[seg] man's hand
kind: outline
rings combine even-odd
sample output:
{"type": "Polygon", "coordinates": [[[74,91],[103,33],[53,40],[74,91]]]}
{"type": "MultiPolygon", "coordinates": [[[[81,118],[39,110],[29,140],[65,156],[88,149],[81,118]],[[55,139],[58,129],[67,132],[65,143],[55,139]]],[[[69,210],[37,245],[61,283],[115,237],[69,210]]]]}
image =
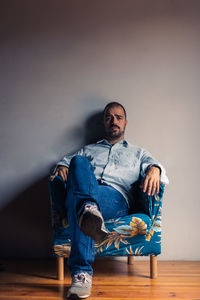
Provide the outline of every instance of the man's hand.
{"type": "Polygon", "coordinates": [[[143,184],[140,185],[141,188],[143,188],[143,192],[147,192],[149,196],[152,195],[152,197],[155,193],[156,190],[157,194],[159,193],[160,179],[160,168],[155,166],[152,166],[148,171],[147,173],[144,181],[143,184]]]}
{"type": "Polygon", "coordinates": [[[55,174],[56,177],[57,175],[61,176],[62,179],[66,182],[67,182],[68,170],[68,168],[64,166],[59,166],[56,171],[55,174]]]}

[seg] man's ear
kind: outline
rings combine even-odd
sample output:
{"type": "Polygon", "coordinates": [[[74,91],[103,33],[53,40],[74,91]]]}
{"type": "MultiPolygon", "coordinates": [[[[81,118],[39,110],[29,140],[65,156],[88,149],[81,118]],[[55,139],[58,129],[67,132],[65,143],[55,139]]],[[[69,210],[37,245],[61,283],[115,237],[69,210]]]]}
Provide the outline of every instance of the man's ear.
{"type": "Polygon", "coordinates": [[[127,126],[128,120],[126,118],[125,126],[127,126]]]}

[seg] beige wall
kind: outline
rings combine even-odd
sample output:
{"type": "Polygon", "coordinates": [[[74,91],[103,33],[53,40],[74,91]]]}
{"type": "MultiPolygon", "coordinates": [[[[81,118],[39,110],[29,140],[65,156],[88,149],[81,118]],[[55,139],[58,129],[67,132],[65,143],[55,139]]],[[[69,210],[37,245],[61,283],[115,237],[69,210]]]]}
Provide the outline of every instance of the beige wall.
{"type": "MultiPolygon", "coordinates": [[[[2,213],[6,211],[6,225],[11,224],[8,230],[10,237],[8,242],[4,233],[3,237],[4,245],[1,249],[2,257],[6,254],[20,256],[27,252],[33,256],[45,256],[49,250],[43,250],[50,245],[44,242],[46,235],[42,228],[35,227],[34,220],[37,216],[32,216],[32,223],[28,223],[28,205],[34,184],[38,207],[45,200],[41,193],[37,193],[38,189],[37,182],[47,175],[50,167],[65,154],[79,148],[84,142],[84,124],[90,115],[100,111],[108,101],[117,99],[127,108],[128,116],[127,139],[131,142],[146,148],[166,166],[170,184],[166,190],[163,206],[163,244],[161,259],[200,259],[199,224],[198,220],[200,207],[198,196],[199,176],[199,111],[200,45],[199,41],[200,23],[200,1],[168,1],[114,0],[102,1],[90,0],[66,1],[1,1],[4,7],[1,13],[0,81],[1,146],[0,161],[1,168],[0,183],[1,195],[0,204],[2,213]],[[14,200],[21,213],[16,214],[12,205],[14,200]],[[16,242],[16,233],[21,239],[21,244],[16,242]],[[37,251],[32,251],[33,241],[37,251]],[[27,218],[21,218],[26,213],[27,218]],[[28,225],[28,232],[24,229],[28,225]]],[[[50,230],[45,222],[41,223],[45,229],[50,230]]]]}

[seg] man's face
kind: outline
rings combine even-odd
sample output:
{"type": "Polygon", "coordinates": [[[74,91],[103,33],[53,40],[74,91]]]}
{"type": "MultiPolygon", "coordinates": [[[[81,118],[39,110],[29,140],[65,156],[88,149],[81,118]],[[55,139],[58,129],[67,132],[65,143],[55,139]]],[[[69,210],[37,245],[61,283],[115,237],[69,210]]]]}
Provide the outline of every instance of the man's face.
{"type": "Polygon", "coordinates": [[[104,125],[106,134],[109,139],[114,140],[120,138],[124,138],[124,134],[127,123],[127,121],[125,117],[124,111],[121,106],[114,106],[108,109],[107,109],[104,115],[104,125]]]}

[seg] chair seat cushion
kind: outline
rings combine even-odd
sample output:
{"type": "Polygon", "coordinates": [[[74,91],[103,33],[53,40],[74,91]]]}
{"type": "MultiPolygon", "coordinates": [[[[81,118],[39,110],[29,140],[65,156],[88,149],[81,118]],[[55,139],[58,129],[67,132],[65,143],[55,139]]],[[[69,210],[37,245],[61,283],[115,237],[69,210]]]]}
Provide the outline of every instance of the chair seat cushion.
{"type": "MultiPolygon", "coordinates": [[[[140,213],[136,213],[127,216],[116,219],[112,219],[105,221],[105,225],[109,233],[101,242],[95,243],[95,254],[96,256],[131,255],[148,255],[151,250],[150,245],[154,245],[153,253],[160,254],[160,233],[157,229],[154,235],[154,232],[152,219],[148,215],[140,213]],[[149,242],[153,238],[153,244],[149,242]],[[157,243],[157,246],[154,244],[157,243]]],[[[70,228],[67,226],[54,234],[54,251],[57,256],[62,256],[69,257],[70,252],[71,248],[70,243],[70,231],[69,233],[70,228]]]]}
{"type": "Polygon", "coordinates": [[[146,234],[151,227],[152,223],[151,219],[148,215],[140,213],[136,213],[115,219],[111,219],[106,221],[105,224],[107,229],[111,234],[111,232],[115,232],[121,234],[125,236],[134,236],[140,234],[146,234]]]}

